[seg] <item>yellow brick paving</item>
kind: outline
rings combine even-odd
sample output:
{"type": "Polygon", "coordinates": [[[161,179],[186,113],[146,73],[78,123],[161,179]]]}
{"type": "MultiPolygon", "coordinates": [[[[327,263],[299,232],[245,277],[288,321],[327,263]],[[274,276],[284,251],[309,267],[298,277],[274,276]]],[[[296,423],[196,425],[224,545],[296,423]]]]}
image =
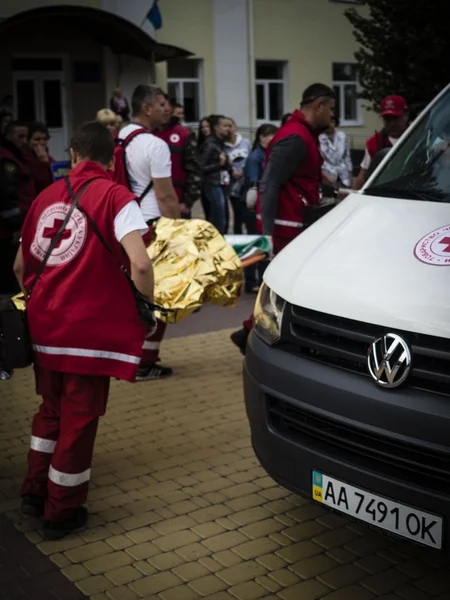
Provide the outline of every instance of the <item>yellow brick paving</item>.
{"type": "Polygon", "coordinates": [[[97,441],[88,506],[91,516],[88,529],[58,542],[42,541],[36,521],[25,521],[18,515],[18,492],[23,477],[32,416],[38,406],[31,370],[18,371],[10,382],[1,382],[2,414],[0,425],[0,510],[92,600],[198,600],[254,600],[265,597],[286,600],[372,600],[450,600],[450,571],[447,559],[440,554],[424,551],[374,533],[295,495],[277,485],[259,465],[252,451],[243,401],[241,377],[242,361],[230,344],[227,330],[166,341],[163,354],[177,374],[167,381],[134,384],[114,382],[107,414],[102,420],[97,441]]]}

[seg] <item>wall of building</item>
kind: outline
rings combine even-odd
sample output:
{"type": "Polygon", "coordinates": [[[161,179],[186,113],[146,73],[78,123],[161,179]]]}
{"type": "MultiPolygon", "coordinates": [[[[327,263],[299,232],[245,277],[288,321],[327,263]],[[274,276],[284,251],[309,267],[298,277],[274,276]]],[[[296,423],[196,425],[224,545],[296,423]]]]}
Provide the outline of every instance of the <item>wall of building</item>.
{"type": "MultiPolygon", "coordinates": [[[[179,0],[165,0],[161,4],[161,8],[164,24],[162,29],[155,32],[155,39],[159,42],[175,45],[188,50],[194,53],[194,58],[203,59],[203,108],[204,114],[210,114],[216,110],[216,79],[222,75],[215,73],[215,59],[213,21],[213,0],[190,0],[186,3],[179,0]]],[[[157,66],[157,83],[163,87],[167,88],[167,67],[162,63],[157,66]]]]}
{"type": "MultiPolygon", "coordinates": [[[[320,0],[303,0],[299,2],[292,0],[253,0],[254,14],[255,60],[270,59],[288,62],[288,91],[291,108],[298,107],[302,92],[309,84],[320,82],[332,85],[332,62],[355,63],[354,54],[358,47],[352,33],[352,27],[344,15],[344,11],[351,5],[320,0]]],[[[372,112],[363,111],[363,125],[359,127],[346,127],[345,130],[349,135],[364,136],[378,126],[377,116],[372,112]]],[[[361,6],[360,11],[368,10],[361,6]]]]}
{"type": "MultiPolygon", "coordinates": [[[[354,53],[357,48],[350,25],[343,13],[350,5],[321,0],[163,0],[160,5],[163,19],[163,28],[155,33],[145,17],[149,7],[148,0],[85,0],[79,4],[102,8],[129,20],[149,33],[158,41],[186,48],[194,53],[194,58],[202,59],[202,109],[204,113],[223,112],[232,116],[244,127],[256,126],[254,103],[254,60],[278,60],[287,62],[286,109],[293,109],[298,106],[303,89],[312,82],[321,81],[332,84],[332,62],[354,62],[354,53]]],[[[152,81],[152,69],[148,62],[121,56],[119,61],[108,49],[103,49],[104,81],[101,104],[106,104],[112,87],[120,83],[128,97],[136,83],[152,81]]],[[[7,16],[23,10],[49,5],[79,3],[74,0],[55,0],[44,2],[37,0],[0,0],[0,16],[7,16]]],[[[378,119],[373,113],[364,111],[362,126],[345,128],[350,135],[363,139],[379,125],[378,119]]],[[[167,89],[167,65],[160,62],[156,67],[156,83],[167,89]]],[[[8,69],[5,63],[0,76],[0,80],[5,78],[8,69]]],[[[362,12],[368,8],[358,7],[362,12]]]]}

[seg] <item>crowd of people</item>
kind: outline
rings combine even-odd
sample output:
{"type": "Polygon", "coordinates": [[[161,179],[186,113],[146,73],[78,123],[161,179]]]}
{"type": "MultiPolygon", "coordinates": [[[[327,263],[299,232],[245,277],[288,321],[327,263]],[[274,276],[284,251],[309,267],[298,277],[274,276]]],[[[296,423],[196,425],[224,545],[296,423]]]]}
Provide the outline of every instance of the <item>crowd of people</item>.
{"type": "MultiPolygon", "coordinates": [[[[27,298],[27,313],[33,349],[37,392],[42,396],[42,404],[33,421],[28,470],[22,489],[22,514],[44,518],[43,534],[46,539],[58,539],[84,525],[89,517],[83,505],[87,497],[98,419],[107,409],[110,377],[131,381],[146,381],[169,377],[173,371],[159,363],[159,351],[166,325],[148,314],[154,291],[153,269],[146,248],[151,241],[151,231],[159,217],[190,218],[192,205],[201,200],[207,218],[224,234],[230,228],[229,204],[233,212],[233,232],[255,232],[271,236],[275,255],[308,226],[311,209],[319,208],[321,196],[329,188],[361,185],[380,149],[393,146],[409,122],[406,101],[395,95],[382,101],[383,131],[368,139],[361,176],[354,182],[346,137],[337,130],[334,89],[319,83],[306,88],[299,109],[284,117],[280,128],[268,123],[259,127],[253,145],[239,134],[234,120],[219,114],[201,120],[198,135],[183,124],[183,107],[171,103],[162,89],[146,85],[137,85],[129,106],[120,89],[115,90],[109,108],[99,110],[96,120],[82,125],[75,130],[70,147],[72,168],[68,178],[52,183],[47,128],[42,124],[24,124],[2,116],[0,150],[0,229],[3,294],[16,290],[12,273],[27,298]],[[124,267],[132,278],[124,277],[124,267]]],[[[244,352],[253,321],[251,316],[231,340],[244,352]]],[[[249,292],[258,288],[260,274],[251,272],[249,292]]]]}

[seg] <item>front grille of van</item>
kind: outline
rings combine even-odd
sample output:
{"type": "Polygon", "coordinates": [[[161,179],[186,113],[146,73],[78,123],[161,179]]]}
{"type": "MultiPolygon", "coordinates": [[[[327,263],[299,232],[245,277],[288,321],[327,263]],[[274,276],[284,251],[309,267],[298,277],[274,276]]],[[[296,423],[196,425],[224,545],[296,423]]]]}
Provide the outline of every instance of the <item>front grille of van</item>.
{"type": "Polygon", "coordinates": [[[266,396],[266,408],[270,427],[285,438],[302,444],[313,450],[320,450],[344,462],[357,463],[366,468],[370,465],[373,470],[421,486],[427,485],[440,492],[450,495],[450,448],[435,449],[404,442],[372,431],[354,427],[337,420],[321,416],[298,408],[288,402],[272,396],[266,396]]]}
{"type": "Polygon", "coordinates": [[[405,385],[426,391],[450,396],[450,340],[432,336],[401,331],[335,316],[287,304],[284,313],[281,339],[277,347],[281,349],[321,363],[336,367],[369,377],[367,366],[367,354],[370,346],[374,340],[389,332],[398,334],[410,345],[412,356],[412,372],[405,385]]]}

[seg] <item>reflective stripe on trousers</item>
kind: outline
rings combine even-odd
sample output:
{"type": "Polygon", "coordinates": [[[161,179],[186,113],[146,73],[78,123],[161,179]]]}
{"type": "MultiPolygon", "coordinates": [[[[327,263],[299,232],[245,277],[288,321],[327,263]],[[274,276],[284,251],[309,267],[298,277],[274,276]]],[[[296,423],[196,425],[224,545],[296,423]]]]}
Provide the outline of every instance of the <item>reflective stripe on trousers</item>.
{"type": "MultiPolygon", "coordinates": [[[[279,219],[275,219],[273,224],[277,225],[289,227],[302,228],[304,227],[304,224],[301,222],[292,221],[279,219]]],[[[262,219],[261,215],[257,214],[257,219],[262,220],[262,219]]]]}

